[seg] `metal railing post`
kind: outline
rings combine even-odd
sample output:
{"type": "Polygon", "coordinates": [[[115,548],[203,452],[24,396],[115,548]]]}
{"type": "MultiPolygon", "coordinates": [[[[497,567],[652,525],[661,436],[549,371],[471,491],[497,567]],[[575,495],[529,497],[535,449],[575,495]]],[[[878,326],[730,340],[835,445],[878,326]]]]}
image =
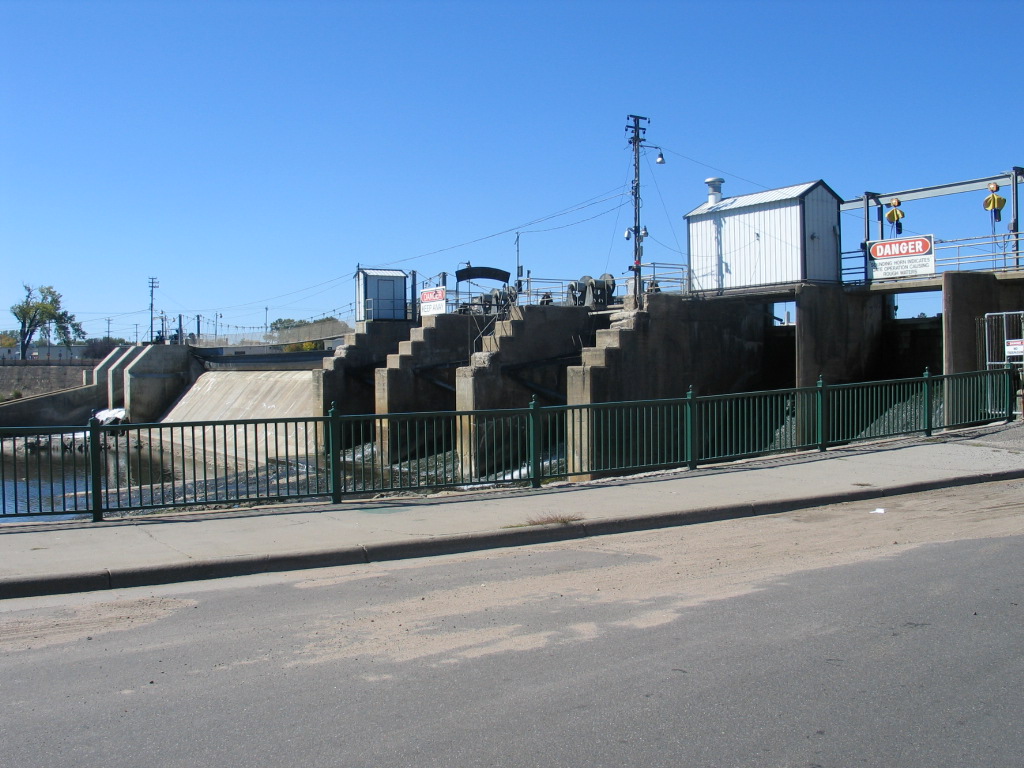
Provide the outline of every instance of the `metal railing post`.
{"type": "Polygon", "coordinates": [[[691,384],[685,396],[685,442],[687,453],[687,465],[690,470],[696,470],[698,463],[697,416],[696,410],[697,406],[694,389],[691,384]]]}
{"type": "Polygon", "coordinates": [[[90,508],[93,522],[103,522],[102,483],[101,449],[100,442],[100,425],[94,411],[88,422],[88,444],[91,487],[90,488],[90,508]]]}
{"type": "Polygon", "coordinates": [[[536,395],[532,395],[528,411],[529,439],[529,446],[528,444],[531,487],[538,489],[541,485],[541,434],[540,423],[541,413],[537,402],[536,395]]]}
{"type": "Polygon", "coordinates": [[[933,429],[932,415],[933,411],[933,388],[930,371],[928,367],[926,367],[923,374],[923,398],[924,402],[923,406],[924,410],[923,416],[924,432],[926,437],[931,437],[933,429]]]}
{"type": "Polygon", "coordinates": [[[828,445],[828,428],[829,422],[827,386],[821,374],[817,380],[816,401],[816,435],[819,452],[826,452],[828,445]]]}
{"type": "Polygon", "coordinates": [[[1015,417],[1015,402],[1017,386],[1017,378],[1016,371],[1012,363],[1006,361],[1004,370],[1006,393],[1006,423],[1014,421],[1015,417]]]}
{"type": "Polygon", "coordinates": [[[332,503],[341,504],[344,487],[340,454],[341,436],[341,423],[339,415],[336,410],[336,403],[332,401],[328,414],[327,444],[330,490],[332,503]]]}

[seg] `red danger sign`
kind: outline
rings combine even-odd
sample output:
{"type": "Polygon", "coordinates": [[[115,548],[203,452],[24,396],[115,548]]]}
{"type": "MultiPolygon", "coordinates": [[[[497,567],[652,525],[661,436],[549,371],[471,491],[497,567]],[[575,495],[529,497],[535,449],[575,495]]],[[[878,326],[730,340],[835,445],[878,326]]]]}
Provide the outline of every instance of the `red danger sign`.
{"type": "Polygon", "coordinates": [[[870,246],[869,253],[872,259],[900,258],[930,255],[932,248],[932,240],[930,236],[913,237],[873,242],[870,246]]]}
{"type": "Polygon", "coordinates": [[[868,242],[867,245],[869,257],[870,277],[874,280],[929,276],[935,274],[936,268],[935,263],[934,240],[932,235],[917,236],[868,242]]]}

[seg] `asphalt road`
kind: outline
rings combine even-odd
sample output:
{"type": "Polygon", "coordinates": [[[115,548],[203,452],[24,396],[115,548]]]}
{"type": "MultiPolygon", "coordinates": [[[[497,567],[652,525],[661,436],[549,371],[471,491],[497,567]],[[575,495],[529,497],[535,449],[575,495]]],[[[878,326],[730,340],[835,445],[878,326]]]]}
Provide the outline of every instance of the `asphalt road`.
{"type": "Polygon", "coordinates": [[[1018,765],[1024,750],[1024,657],[1024,566],[1020,482],[892,499],[884,510],[851,504],[768,517],[457,556],[133,590],[6,601],[0,608],[1,766],[76,766],[583,766],[1003,766],[1018,765]]]}

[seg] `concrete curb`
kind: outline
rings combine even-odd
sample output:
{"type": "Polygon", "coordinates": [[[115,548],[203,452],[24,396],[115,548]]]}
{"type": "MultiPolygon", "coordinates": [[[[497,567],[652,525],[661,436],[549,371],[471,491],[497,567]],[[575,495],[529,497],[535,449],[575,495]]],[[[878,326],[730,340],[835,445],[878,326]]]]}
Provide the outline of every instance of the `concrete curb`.
{"type": "Polygon", "coordinates": [[[377,544],[271,555],[250,555],[138,567],[0,580],[0,599],[7,599],[117,589],[295,570],[333,567],[455,554],[499,548],[558,542],[567,540],[775,514],[828,505],[868,500],[968,485],[1024,479],[1024,468],[941,480],[921,481],[886,487],[865,488],[761,503],[747,503],[632,516],[622,516],[587,522],[514,528],[470,534],[459,534],[377,544]]]}

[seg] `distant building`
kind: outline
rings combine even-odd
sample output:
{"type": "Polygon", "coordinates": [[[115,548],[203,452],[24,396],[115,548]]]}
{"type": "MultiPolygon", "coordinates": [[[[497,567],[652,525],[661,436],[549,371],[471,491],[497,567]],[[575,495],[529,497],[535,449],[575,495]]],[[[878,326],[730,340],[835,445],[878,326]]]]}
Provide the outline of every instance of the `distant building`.
{"type": "MultiPolygon", "coordinates": [[[[28,359],[45,361],[50,360],[55,361],[88,359],[86,355],[87,346],[83,344],[68,346],[62,345],[30,346],[28,352],[28,359]]],[[[19,346],[0,348],[0,360],[21,360],[19,346]]]]}

